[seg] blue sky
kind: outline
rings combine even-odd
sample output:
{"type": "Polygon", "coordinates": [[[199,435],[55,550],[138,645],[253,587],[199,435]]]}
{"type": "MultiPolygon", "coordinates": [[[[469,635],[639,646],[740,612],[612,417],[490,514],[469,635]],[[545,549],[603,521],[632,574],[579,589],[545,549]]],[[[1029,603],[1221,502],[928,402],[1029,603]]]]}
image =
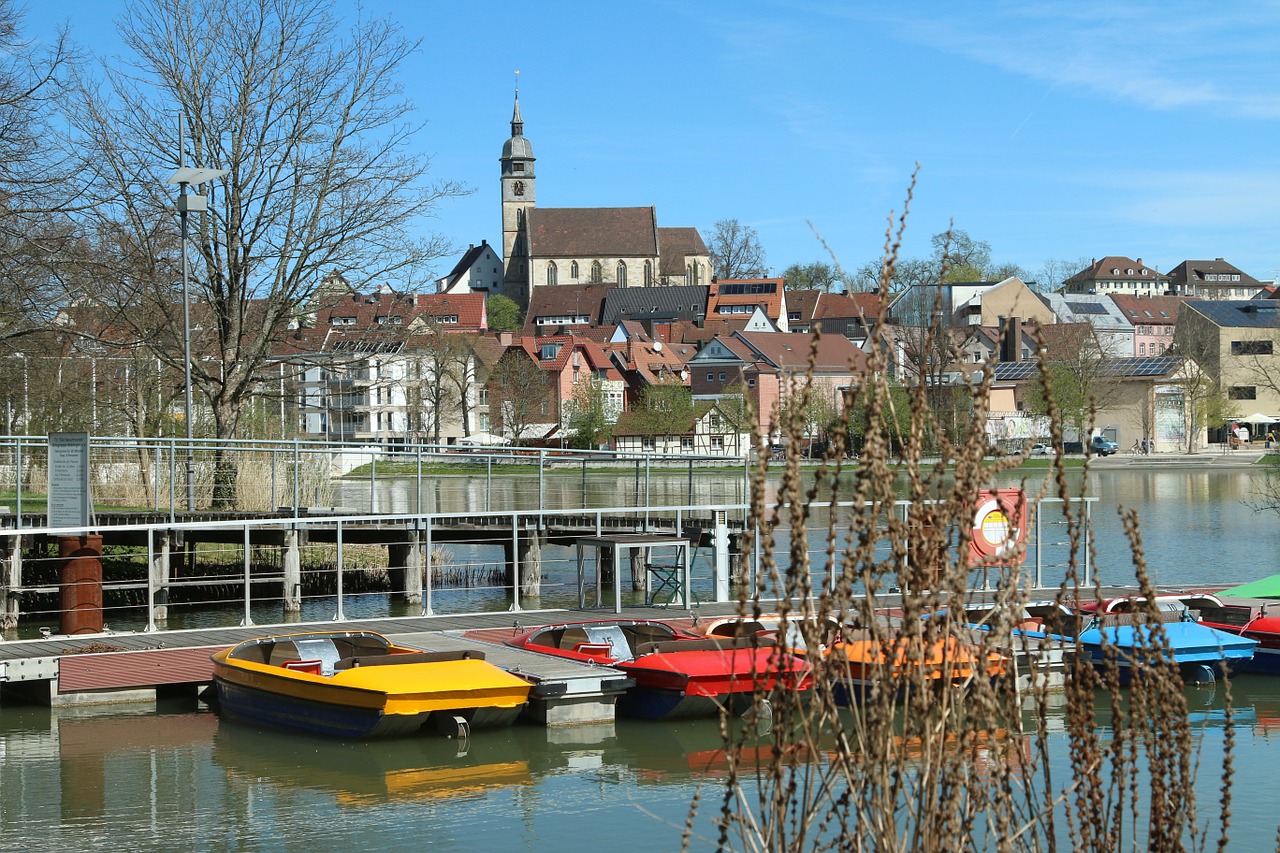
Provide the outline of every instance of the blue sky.
{"type": "MultiPolygon", "coordinates": [[[[418,142],[432,157],[435,176],[467,182],[475,194],[445,204],[430,225],[464,247],[483,238],[501,244],[497,156],[509,132],[514,71],[519,70],[525,133],[535,147],[538,203],[550,207],[656,205],[663,226],[699,226],[706,237],[716,220],[735,218],[758,229],[774,274],[792,263],[830,259],[808,223],[826,239],[842,264],[852,268],[881,255],[888,215],[900,211],[915,163],[921,166],[903,253],[927,255],[930,237],[950,222],[992,245],[993,260],[1016,262],[1034,274],[1048,260],[1128,255],[1166,271],[1184,259],[1223,257],[1260,279],[1277,277],[1280,98],[1280,5],[1269,3],[1010,3],[628,2],[419,2],[362,0],[364,14],[393,16],[423,47],[406,68],[405,85],[426,123],[418,142]]],[[[110,30],[123,1],[31,3],[27,35],[42,39],[62,20],[82,44],[107,55],[119,50],[110,30]]],[[[340,0],[342,14],[355,14],[359,4],[340,0]]]]}

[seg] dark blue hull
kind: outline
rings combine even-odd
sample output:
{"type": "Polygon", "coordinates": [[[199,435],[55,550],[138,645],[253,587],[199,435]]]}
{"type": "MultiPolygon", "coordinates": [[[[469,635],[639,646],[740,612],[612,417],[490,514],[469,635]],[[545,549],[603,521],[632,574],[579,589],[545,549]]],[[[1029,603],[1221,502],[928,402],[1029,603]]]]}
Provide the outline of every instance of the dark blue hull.
{"type": "Polygon", "coordinates": [[[350,739],[408,734],[420,728],[427,715],[397,717],[384,715],[380,709],[353,708],[312,701],[246,687],[215,678],[219,714],[230,719],[251,724],[350,739]]]}

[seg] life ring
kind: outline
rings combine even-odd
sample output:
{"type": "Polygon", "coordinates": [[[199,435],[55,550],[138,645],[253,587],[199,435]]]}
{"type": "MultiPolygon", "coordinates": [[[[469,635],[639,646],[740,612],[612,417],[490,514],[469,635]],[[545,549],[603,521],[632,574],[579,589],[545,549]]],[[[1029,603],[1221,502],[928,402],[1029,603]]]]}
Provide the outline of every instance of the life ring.
{"type": "Polygon", "coordinates": [[[1011,489],[982,493],[975,514],[971,536],[973,562],[980,563],[986,561],[1006,559],[1015,554],[1024,535],[1026,526],[1025,498],[1020,490],[1011,489]]]}

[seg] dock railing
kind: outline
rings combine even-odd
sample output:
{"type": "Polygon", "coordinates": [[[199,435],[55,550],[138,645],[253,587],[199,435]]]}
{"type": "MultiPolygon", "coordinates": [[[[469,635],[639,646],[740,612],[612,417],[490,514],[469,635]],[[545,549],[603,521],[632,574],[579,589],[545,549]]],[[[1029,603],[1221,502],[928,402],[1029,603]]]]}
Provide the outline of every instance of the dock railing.
{"type": "MultiPolygon", "coordinates": [[[[780,593],[759,575],[761,532],[755,531],[756,548],[746,549],[747,504],[725,504],[512,511],[499,513],[320,514],[286,517],[113,524],[93,530],[103,538],[100,620],[106,629],[140,631],[486,612],[577,606],[579,589],[574,544],[577,538],[612,532],[703,531],[692,568],[692,608],[701,602],[732,600],[744,584],[770,598],[780,593]]],[[[0,615],[6,638],[35,635],[42,627],[55,632],[64,619],[67,588],[84,580],[64,577],[56,545],[61,537],[79,537],[85,530],[13,526],[11,517],[0,529],[0,615]]],[[[1033,508],[1022,581],[1036,589],[1056,585],[1066,573],[1068,542],[1058,540],[1036,504],[1033,508]]],[[[827,514],[862,510],[860,504],[811,503],[814,535],[805,545],[817,565],[825,565],[827,514]]],[[[648,577],[643,556],[628,566],[601,566],[607,579],[622,571],[625,604],[645,602],[648,577]]],[[[774,553],[788,554],[787,528],[773,530],[774,553]]],[[[988,584],[987,574],[978,568],[972,577],[975,589],[988,584]]],[[[893,510],[906,519],[912,503],[898,500],[893,510]]],[[[1087,532],[1092,498],[1083,498],[1087,532]]],[[[1091,584],[1086,556],[1084,583],[1091,584]]]]}
{"type": "MultiPolygon", "coordinates": [[[[559,509],[653,504],[655,475],[663,474],[667,496],[680,480],[680,497],[686,503],[747,501],[750,470],[742,456],[591,451],[550,448],[464,446],[417,443],[376,444],[293,440],[194,440],[190,446],[195,480],[195,507],[187,506],[187,441],[183,438],[90,437],[88,458],[94,507],[165,512],[171,521],[190,509],[245,513],[265,512],[286,508],[299,517],[312,507],[374,514],[445,511],[454,507],[438,505],[438,483],[445,477],[466,478],[471,510],[486,512],[541,509],[553,498],[559,509]],[[732,473],[732,494],[704,495],[698,475],[711,471],[732,473]],[[483,481],[483,491],[471,488],[483,481]]],[[[47,436],[0,436],[0,502],[17,515],[42,512],[47,494],[47,436]]]]}

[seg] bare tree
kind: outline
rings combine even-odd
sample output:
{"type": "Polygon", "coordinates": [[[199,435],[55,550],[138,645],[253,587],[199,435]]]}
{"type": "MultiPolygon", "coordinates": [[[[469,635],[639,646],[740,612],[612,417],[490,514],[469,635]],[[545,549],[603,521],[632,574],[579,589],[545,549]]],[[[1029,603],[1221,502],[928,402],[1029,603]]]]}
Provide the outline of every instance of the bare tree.
{"type": "MultiPolygon", "coordinates": [[[[134,55],[130,65],[103,66],[100,80],[80,79],[67,109],[97,202],[86,214],[99,234],[108,234],[125,252],[155,259],[149,276],[125,279],[110,299],[119,321],[128,323],[138,303],[150,300],[171,327],[181,327],[181,302],[174,290],[176,264],[155,223],[172,218],[173,199],[160,164],[174,160],[230,170],[207,187],[209,212],[195,221],[193,283],[200,302],[200,351],[193,367],[193,381],[208,402],[217,438],[235,437],[244,406],[261,379],[276,336],[296,316],[326,270],[338,269],[357,287],[388,276],[415,288],[431,276],[430,264],[450,250],[443,237],[417,237],[416,225],[462,188],[452,182],[429,184],[426,159],[410,149],[415,128],[397,76],[414,45],[388,20],[360,19],[343,32],[325,0],[134,0],[120,20],[120,39],[134,55]],[[188,115],[191,133],[180,156],[175,111],[188,115]]],[[[234,467],[218,463],[214,499],[219,506],[232,498],[234,467]]],[[[171,363],[183,359],[169,337],[157,341],[156,354],[171,363]]],[[[106,268],[98,279],[122,280],[106,268]]]]}
{"type": "Polygon", "coordinates": [[[784,288],[788,290],[819,290],[825,292],[831,292],[837,285],[841,284],[839,270],[833,265],[819,261],[803,264],[793,264],[783,271],[784,288]]]}
{"type": "Polygon", "coordinates": [[[717,221],[707,244],[714,275],[720,279],[757,278],[766,276],[765,252],[756,229],[735,219],[717,221]]]}
{"type": "Polygon", "coordinates": [[[505,435],[517,444],[529,437],[529,428],[552,417],[552,395],[546,372],[523,350],[513,349],[504,354],[492,371],[489,378],[489,396],[491,417],[496,413],[495,424],[500,434],[505,435]]]}
{"type": "Polygon", "coordinates": [[[68,199],[76,193],[66,183],[72,167],[60,156],[55,121],[55,100],[62,84],[61,75],[73,60],[62,33],[46,48],[37,47],[35,42],[25,40],[22,33],[22,9],[12,0],[0,0],[0,164],[0,302],[0,340],[26,336],[45,327],[60,304],[59,258],[75,242],[67,215],[68,199]]]}

